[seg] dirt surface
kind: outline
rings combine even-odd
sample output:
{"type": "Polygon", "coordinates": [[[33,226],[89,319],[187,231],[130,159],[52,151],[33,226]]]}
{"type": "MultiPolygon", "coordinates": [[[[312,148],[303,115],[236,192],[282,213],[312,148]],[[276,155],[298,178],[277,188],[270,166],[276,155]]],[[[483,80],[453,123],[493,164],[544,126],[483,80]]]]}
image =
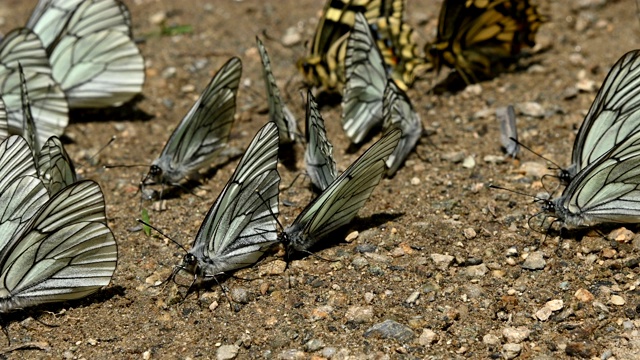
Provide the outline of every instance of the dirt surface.
{"type": "MultiPolygon", "coordinates": [[[[147,168],[102,169],[103,164],[149,164],[159,154],[168,136],[218,68],[233,54],[242,58],[244,70],[231,146],[243,149],[267,119],[263,83],[254,37],[264,31],[275,40],[265,39],[276,77],[302,127],[305,107],[299,92],[301,78],[294,65],[314,31],[323,1],[213,1],[125,0],[133,15],[133,28],[147,63],[147,79],[140,102],[128,110],[75,114],[68,129],[69,149],[83,176],[99,181],[106,195],[108,216],[119,245],[119,263],[110,287],[82,301],[43,307],[5,317],[11,341],[4,353],[10,358],[222,358],[234,356],[238,358],[476,358],[604,358],[631,359],[640,356],[638,273],[640,239],[632,232],[620,232],[613,241],[597,234],[569,234],[547,236],[529,229],[528,219],[540,209],[530,198],[486,188],[491,182],[530,194],[544,192],[539,176],[548,172],[546,163],[525,150],[516,161],[502,155],[494,108],[513,104],[541,117],[518,115],[521,141],[562,165],[568,164],[574,136],[610,66],[627,51],[637,47],[640,29],[634,1],[547,1],[540,6],[550,21],[539,32],[540,47],[516,70],[456,94],[429,95],[430,78],[418,82],[409,94],[426,127],[436,133],[423,141],[394,178],[383,180],[346,234],[356,229],[360,236],[348,243],[343,233],[316,254],[335,263],[308,256],[292,262],[285,271],[281,258],[273,255],[255,267],[237,273],[238,278],[225,279],[221,284],[235,300],[232,310],[219,285],[179,302],[177,286],[150,287],[168,276],[184,253],[159,235],[145,236],[134,220],[141,215],[137,185],[147,168]],[[191,34],[159,36],[158,14],[166,16],[166,25],[193,25],[191,34]],[[398,322],[396,338],[387,338],[370,329],[387,320],[398,322]],[[86,160],[114,135],[119,139],[92,162],[86,160]],[[303,39],[289,48],[280,42],[289,30],[303,39]]],[[[144,202],[153,224],[187,247],[191,243],[205,214],[234,170],[236,160],[221,159],[219,166],[193,191],[160,203],[144,202]]],[[[408,22],[416,27],[421,45],[434,36],[440,1],[409,1],[408,22]]],[[[340,127],[339,107],[322,108],[340,171],[345,169],[373,140],[355,153],[346,153],[348,142],[340,127]]],[[[299,181],[281,194],[281,222],[289,224],[313,196],[306,182],[299,181]]],[[[5,0],[0,3],[2,33],[24,23],[36,1],[5,0]]],[[[284,187],[303,169],[302,146],[296,146],[298,171],[279,167],[284,187]]],[[[179,281],[186,285],[191,280],[184,275],[179,281]]]]}

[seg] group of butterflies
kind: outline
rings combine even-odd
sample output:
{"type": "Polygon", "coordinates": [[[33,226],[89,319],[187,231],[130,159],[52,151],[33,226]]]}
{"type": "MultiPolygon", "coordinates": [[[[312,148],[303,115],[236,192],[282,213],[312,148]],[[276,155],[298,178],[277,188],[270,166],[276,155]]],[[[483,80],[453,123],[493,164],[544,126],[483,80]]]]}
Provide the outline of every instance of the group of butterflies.
{"type": "Polygon", "coordinates": [[[356,23],[356,13],[362,13],[366,19],[383,59],[383,65],[375,64],[371,66],[383,66],[386,74],[404,91],[429,70],[438,73],[444,65],[452,69],[468,84],[492,77],[518,58],[523,48],[535,46],[535,36],[540,26],[546,20],[528,0],[444,0],[441,5],[435,41],[425,44],[423,56],[413,38],[413,29],[404,20],[405,0],[372,0],[366,1],[344,0],[327,0],[310,47],[310,53],[297,63],[308,85],[329,92],[342,92],[347,87],[348,69],[347,40],[356,23]]]}

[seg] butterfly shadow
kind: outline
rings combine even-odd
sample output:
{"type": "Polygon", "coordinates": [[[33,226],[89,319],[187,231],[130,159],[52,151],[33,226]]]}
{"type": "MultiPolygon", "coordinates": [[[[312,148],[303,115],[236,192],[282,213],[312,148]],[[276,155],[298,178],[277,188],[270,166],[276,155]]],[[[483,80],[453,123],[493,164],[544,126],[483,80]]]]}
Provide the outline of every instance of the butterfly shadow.
{"type": "Polygon", "coordinates": [[[284,165],[287,170],[292,171],[298,171],[297,162],[297,153],[294,148],[295,146],[295,142],[285,144],[280,144],[278,158],[280,162],[284,165]]]}
{"type": "Polygon", "coordinates": [[[382,132],[382,124],[380,124],[373,127],[366,136],[360,143],[356,144],[352,142],[349,143],[349,145],[345,151],[347,154],[351,154],[358,153],[363,146],[368,143],[372,141],[378,134],[382,132]]]}
{"type": "Polygon", "coordinates": [[[155,116],[144,111],[137,107],[137,104],[144,99],[144,95],[136,95],[133,99],[122,105],[117,107],[101,108],[94,109],[92,108],[70,109],[69,118],[75,123],[100,122],[123,120],[132,121],[148,121],[154,118],[155,116]]]}

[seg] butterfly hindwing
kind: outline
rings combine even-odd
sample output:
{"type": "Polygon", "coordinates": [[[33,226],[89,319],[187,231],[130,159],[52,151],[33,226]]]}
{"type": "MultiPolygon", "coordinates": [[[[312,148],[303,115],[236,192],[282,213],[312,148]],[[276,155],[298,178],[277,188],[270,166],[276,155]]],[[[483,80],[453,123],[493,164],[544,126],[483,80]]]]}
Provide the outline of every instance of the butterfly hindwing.
{"type": "Polygon", "coordinates": [[[71,159],[65,150],[59,138],[53,136],[47,140],[40,151],[38,158],[38,162],[37,166],[39,175],[48,191],[52,196],[64,188],[78,181],[74,165],[71,159]]]}
{"type": "Polygon", "coordinates": [[[354,144],[360,144],[374,127],[381,125],[382,119],[382,101],[387,79],[382,56],[376,45],[369,27],[362,13],[357,13],[354,27],[350,34],[347,44],[346,66],[346,81],[342,103],[342,119],[343,129],[354,144]]]}

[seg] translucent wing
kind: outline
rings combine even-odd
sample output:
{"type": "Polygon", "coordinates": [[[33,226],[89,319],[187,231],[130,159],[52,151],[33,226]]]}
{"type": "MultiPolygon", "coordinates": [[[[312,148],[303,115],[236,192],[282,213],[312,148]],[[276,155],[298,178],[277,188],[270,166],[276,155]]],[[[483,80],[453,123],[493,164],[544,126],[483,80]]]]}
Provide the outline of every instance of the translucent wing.
{"type": "Polygon", "coordinates": [[[517,143],[518,138],[516,124],[516,115],[513,106],[509,105],[509,106],[496,109],[496,117],[500,125],[501,132],[500,137],[501,143],[507,155],[511,156],[515,158],[519,152],[520,146],[518,142],[517,143]]]}
{"type": "Polygon", "coordinates": [[[54,77],[66,94],[72,108],[120,106],[141,92],[144,81],[144,61],[138,48],[131,38],[130,13],[120,1],[108,0],[90,0],[81,3],[71,14],[64,27],[47,49],[54,77]]]}
{"type": "Polygon", "coordinates": [[[42,208],[49,198],[46,190],[41,180],[34,176],[26,175],[15,179],[4,189],[0,193],[0,250],[13,238],[22,232],[28,223],[38,211],[42,208]]]}
{"type": "Polygon", "coordinates": [[[37,176],[36,164],[29,146],[24,138],[17,135],[13,135],[0,142],[0,192],[4,191],[15,179],[25,176],[37,176]]]}
{"type": "Polygon", "coordinates": [[[402,20],[404,13],[405,0],[327,0],[316,29],[313,41],[310,47],[310,54],[298,60],[298,67],[305,78],[305,82],[310,86],[322,86],[322,91],[335,92],[341,92],[344,84],[344,53],[335,50],[344,47],[337,43],[345,42],[345,37],[353,27],[356,13],[363,13],[366,19],[370,22],[380,18],[402,20]]]}
{"type": "Polygon", "coordinates": [[[76,299],[89,295],[109,283],[117,264],[117,246],[112,233],[105,223],[104,200],[99,185],[90,181],[84,181],[69,186],[50,199],[33,218],[22,234],[13,238],[0,251],[0,313],[38,304],[76,299]]]}
{"type": "Polygon", "coordinates": [[[350,34],[347,44],[347,49],[345,65],[346,69],[346,82],[342,102],[342,122],[344,130],[353,143],[358,144],[363,141],[368,133],[375,127],[381,125],[382,119],[382,101],[387,80],[384,63],[365,18],[362,14],[357,13],[354,27],[350,34]]]}
{"type": "Polygon", "coordinates": [[[212,277],[221,273],[248,266],[256,262],[267,248],[277,240],[276,221],[278,210],[278,189],[280,178],[276,169],[279,143],[277,126],[270,121],[256,134],[237,167],[233,175],[207,214],[190,250],[183,260],[182,268],[202,278],[212,277]]]}
{"type": "Polygon", "coordinates": [[[571,178],[584,168],[640,129],[640,100],[640,49],[629,52],[620,58],[612,68],[603,83],[575,139],[572,155],[572,165],[568,170],[571,178]]]}
{"type": "Polygon", "coordinates": [[[297,128],[296,121],[291,112],[284,103],[272,72],[271,65],[266,49],[260,39],[256,37],[257,46],[261,57],[263,68],[263,75],[265,82],[269,104],[269,120],[275,123],[278,127],[280,134],[280,140],[283,145],[295,141],[296,135],[300,133],[297,128]]]}
{"type": "Polygon", "coordinates": [[[333,148],[327,137],[324,122],[318,109],[318,106],[312,93],[309,89],[307,95],[306,120],[306,141],[305,160],[307,172],[313,185],[322,192],[334,181],[337,176],[336,164],[332,156],[333,148]]]}
{"type": "Polygon", "coordinates": [[[0,96],[0,140],[4,140],[5,139],[9,136],[9,132],[8,117],[7,110],[4,102],[2,98],[0,96]]]}
{"type": "Polygon", "coordinates": [[[590,163],[572,179],[559,198],[547,203],[543,209],[548,213],[561,219],[566,228],[575,228],[591,226],[606,223],[640,223],[640,133],[635,133],[596,160],[590,163]]]}
{"type": "Polygon", "coordinates": [[[22,66],[19,63],[19,72],[21,83],[21,98],[23,118],[22,135],[24,137],[31,148],[34,159],[36,159],[41,147],[35,123],[31,109],[31,104],[26,81],[22,66]]]}
{"type": "Polygon", "coordinates": [[[350,223],[367,200],[387,170],[385,162],[397,146],[402,132],[398,129],[392,129],[374,144],[341,175],[319,196],[310,204],[302,212],[289,227],[285,228],[280,240],[289,248],[299,251],[305,251],[334,231],[350,223]]]}
{"type": "Polygon", "coordinates": [[[62,135],[68,122],[68,105],[64,93],[52,77],[52,72],[46,52],[36,34],[27,29],[18,29],[8,33],[0,45],[0,92],[5,103],[9,122],[9,134],[22,134],[24,116],[21,95],[22,82],[19,73],[19,65],[23,67],[25,79],[29,92],[32,115],[37,124],[39,141],[43,143],[51,135],[62,135]]]}
{"type": "Polygon", "coordinates": [[[399,167],[401,166],[408,155],[414,149],[422,134],[422,123],[420,118],[414,109],[407,95],[398,87],[394,81],[389,80],[385,91],[383,105],[383,126],[385,133],[396,127],[402,131],[402,135],[395,150],[389,157],[386,163],[389,168],[386,176],[393,176],[399,167]]]}
{"type": "Polygon", "coordinates": [[[49,138],[42,148],[38,158],[38,171],[39,175],[50,194],[54,195],[64,188],[78,181],[74,166],[71,159],[65,150],[59,138],[55,137],[49,138]]]}
{"type": "Polygon", "coordinates": [[[242,71],[242,65],[239,58],[233,57],[217,72],[199,98],[171,135],[159,158],[154,161],[144,183],[148,180],[153,182],[174,184],[211,163],[221,150],[226,146],[233,122],[236,106],[236,96],[242,71]]]}

